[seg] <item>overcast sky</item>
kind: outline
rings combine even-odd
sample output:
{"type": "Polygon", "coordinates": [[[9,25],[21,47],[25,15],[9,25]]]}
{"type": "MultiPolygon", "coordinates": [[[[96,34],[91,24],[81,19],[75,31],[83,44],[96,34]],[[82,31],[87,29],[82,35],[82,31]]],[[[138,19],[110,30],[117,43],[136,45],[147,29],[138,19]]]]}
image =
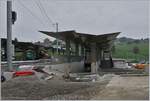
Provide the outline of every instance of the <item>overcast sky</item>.
{"type": "MultiPolygon", "coordinates": [[[[59,31],[70,30],[75,30],[78,32],[94,34],[102,34],[114,32],[118,32],[118,31],[122,32],[119,36],[119,37],[126,36],[124,37],[139,38],[144,38],[148,37],[149,33],[149,29],[148,22],[149,24],[148,10],[149,4],[148,0],[40,0],[41,4],[40,3],[40,7],[45,9],[46,13],[51,20],[48,20],[46,16],[44,15],[43,10],[41,13],[39,6],[39,0],[13,0],[13,8],[17,13],[17,20],[15,24],[13,26],[13,38],[16,37],[21,41],[28,41],[32,42],[36,41],[40,41],[47,37],[50,38],[50,37],[38,32],[40,30],[55,31],[56,29],[53,23],[58,22],[59,24],[59,31]]],[[[6,37],[6,0],[0,0],[0,24],[1,24],[0,28],[1,32],[0,35],[2,37],[6,37]]]]}

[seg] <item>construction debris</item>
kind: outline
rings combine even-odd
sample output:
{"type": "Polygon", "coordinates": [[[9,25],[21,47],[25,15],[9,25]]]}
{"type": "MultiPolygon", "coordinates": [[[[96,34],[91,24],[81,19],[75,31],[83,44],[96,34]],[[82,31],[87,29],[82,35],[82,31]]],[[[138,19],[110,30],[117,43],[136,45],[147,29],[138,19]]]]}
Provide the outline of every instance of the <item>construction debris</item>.
{"type": "Polygon", "coordinates": [[[77,75],[71,75],[70,80],[74,82],[100,82],[104,80],[108,80],[112,78],[114,75],[115,74],[106,74],[102,76],[100,76],[97,74],[88,74],[82,75],[84,74],[79,74],[77,75]]]}
{"type": "Polygon", "coordinates": [[[13,73],[13,77],[22,76],[34,75],[35,73],[32,71],[17,71],[13,73]]]}
{"type": "Polygon", "coordinates": [[[25,70],[32,70],[34,67],[34,65],[21,65],[18,67],[18,71],[25,70]]]}
{"type": "Polygon", "coordinates": [[[53,78],[53,76],[49,76],[44,79],[45,80],[49,80],[53,78]]]}

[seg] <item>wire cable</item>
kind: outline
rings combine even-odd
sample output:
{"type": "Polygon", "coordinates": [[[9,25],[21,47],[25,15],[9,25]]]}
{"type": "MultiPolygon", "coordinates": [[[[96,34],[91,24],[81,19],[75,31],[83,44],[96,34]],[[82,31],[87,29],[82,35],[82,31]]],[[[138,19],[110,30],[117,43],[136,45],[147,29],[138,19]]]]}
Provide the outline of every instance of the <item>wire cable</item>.
{"type": "Polygon", "coordinates": [[[49,20],[50,22],[51,20],[52,24],[54,24],[52,20],[47,14],[45,9],[44,8],[44,7],[40,1],[41,0],[38,0],[40,5],[41,5],[41,7],[43,10],[45,14],[49,20]]]}
{"type": "MultiPolygon", "coordinates": [[[[43,5],[42,4],[40,0],[35,0],[36,5],[38,6],[42,14],[45,15],[45,16],[49,22],[50,26],[52,22],[52,25],[55,29],[57,26],[56,25],[57,23],[56,22],[54,23],[52,19],[47,15],[46,10],[45,10],[43,5]],[[38,1],[39,1],[39,2],[38,3],[38,1]]],[[[60,26],[59,24],[59,28],[60,30],[60,26]]]]}
{"type": "Polygon", "coordinates": [[[24,8],[35,18],[38,19],[36,20],[41,22],[39,23],[43,23],[41,24],[45,25],[41,19],[37,16],[29,9],[20,1],[22,0],[18,0],[18,1],[22,6],[24,8]]]}
{"type": "MultiPolygon", "coordinates": [[[[38,0],[40,2],[35,1],[37,2],[35,2],[36,4],[39,8],[42,14],[45,15],[45,16],[47,19],[50,25],[52,25],[54,24],[52,20],[50,19],[42,5],[40,1],[38,0]]],[[[54,27],[55,26],[53,26],[53,27],[54,27]]]]}

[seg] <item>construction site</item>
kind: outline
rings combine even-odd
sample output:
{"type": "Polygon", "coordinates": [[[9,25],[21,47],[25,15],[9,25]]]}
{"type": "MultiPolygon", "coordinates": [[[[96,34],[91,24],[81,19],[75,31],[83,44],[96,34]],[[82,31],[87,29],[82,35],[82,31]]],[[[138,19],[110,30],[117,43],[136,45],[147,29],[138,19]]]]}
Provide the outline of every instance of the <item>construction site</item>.
{"type": "MultiPolygon", "coordinates": [[[[16,19],[16,12],[12,11],[12,2],[8,0],[7,3],[7,38],[3,38],[1,41],[1,56],[2,60],[1,65],[1,100],[145,100],[149,101],[149,60],[147,60],[147,57],[142,58],[145,62],[136,62],[130,61],[133,59],[118,58],[114,57],[113,52],[113,48],[116,44],[115,43],[118,36],[120,36],[123,32],[102,33],[104,34],[96,33],[98,34],[85,32],[85,33],[73,30],[58,31],[58,22],[57,24],[56,31],[35,30],[39,33],[47,37],[51,37],[56,39],[56,47],[53,45],[38,44],[27,42],[18,42],[16,38],[16,40],[12,40],[11,34],[12,26],[16,19]],[[58,48],[58,41],[63,46],[58,48]]],[[[138,49],[135,50],[135,55],[138,55],[138,49]]],[[[116,51],[118,53],[122,51],[116,51]]]]}
{"type": "MultiPolygon", "coordinates": [[[[31,61],[26,61],[18,63],[16,62],[14,66],[16,67],[14,72],[7,72],[7,70],[3,70],[7,81],[2,83],[2,99],[9,100],[9,99],[18,100],[51,100],[91,100],[89,99],[96,100],[111,100],[109,99],[118,100],[149,100],[149,65],[142,65],[132,66],[134,65],[129,66],[127,62],[123,60],[116,59],[112,59],[111,54],[111,46],[116,37],[120,32],[101,35],[94,35],[77,33],[74,31],[69,31],[54,33],[56,32],[47,32],[41,31],[41,32],[51,36],[59,38],[62,40],[66,41],[66,51],[64,56],[58,56],[51,59],[43,59],[31,61]],[[70,42],[74,43],[76,47],[75,48],[75,54],[70,54],[70,46],[71,48],[70,42]]],[[[5,64],[2,65],[5,67],[5,64]]]]}
{"type": "MultiPolygon", "coordinates": [[[[70,77],[68,79],[64,79],[63,75],[65,74],[55,70],[49,70],[49,73],[51,73],[51,76],[46,76],[48,75],[42,73],[36,72],[35,75],[27,76],[21,76],[13,78],[14,79],[7,77],[7,81],[3,82],[1,88],[2,86],[2,99],[5,100],[58,100],[148,100],[149,98],[149,76],[143,70],[127,69],[112,69],[114,70],[109,69],[111,70],[101,71],[97,73],[99,74],[83,73],[70,73],[70,77]]],[[[7,76],[12,76],[12,74],[5,72],[7,76]]]]}

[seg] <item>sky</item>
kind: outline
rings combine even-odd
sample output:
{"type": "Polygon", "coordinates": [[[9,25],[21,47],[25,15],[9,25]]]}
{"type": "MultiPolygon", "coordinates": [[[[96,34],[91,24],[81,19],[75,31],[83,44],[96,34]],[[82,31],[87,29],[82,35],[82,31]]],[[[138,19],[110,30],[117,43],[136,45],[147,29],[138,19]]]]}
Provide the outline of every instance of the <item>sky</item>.
{"type": "MultiPolygon", "coordinates": [[[[41,41],[46,38],[50,38],[51,40],[55,40],[54,39],[50,37],[39,32],[37,32],[41,30],[46,31],[56,31],[56,27],[55,24],[57,21],[59,31],[71,30],[75,30],[77,32],[99,35],[100,34],[105,34],[115,32],[121,32],[121,34],[117,37],[127,37],[136,39],[147,38],[149,35],[149,1],[147,0],[13,0],[12,2],[13,10],[17,12],[17,20],[13,26],[12,29],[12,36],[13,40],[16,36],[19,41],[27,41],[32,42],[41,41]]],[[[7,30],[6,27],[6,0],[0,0],[0,37],[6,37],[7,30]]]]}

